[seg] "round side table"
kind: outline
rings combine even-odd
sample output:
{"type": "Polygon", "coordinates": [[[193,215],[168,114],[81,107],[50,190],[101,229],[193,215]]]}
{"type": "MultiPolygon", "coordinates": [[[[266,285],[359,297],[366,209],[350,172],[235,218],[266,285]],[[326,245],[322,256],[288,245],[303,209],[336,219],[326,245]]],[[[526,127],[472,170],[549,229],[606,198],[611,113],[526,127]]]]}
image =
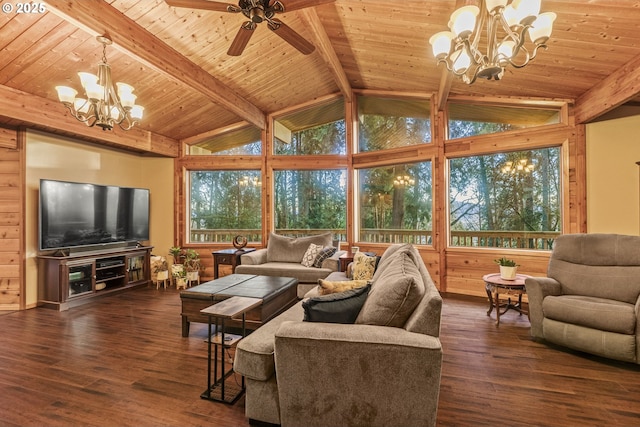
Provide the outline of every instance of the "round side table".
{"type": "Polygon", "coordinates": [[[526,293],[525,284],[525,279],[532,276],[517,274],[514,280],[508,280],[502,279],[499,273],[483,275],[483,279],[489,302],[489,309],[486,314],[489,316],[495,307],[496,311],[496,325],[500,324],[500,317],[510,309],[517,311],[521,314],[529,314],[522,309],[522,295],[526,293]],[[516,295],[518,298],[517,303],[512,303],[510,295],[506,303],[500,304],[499,294],[516,295]]]}

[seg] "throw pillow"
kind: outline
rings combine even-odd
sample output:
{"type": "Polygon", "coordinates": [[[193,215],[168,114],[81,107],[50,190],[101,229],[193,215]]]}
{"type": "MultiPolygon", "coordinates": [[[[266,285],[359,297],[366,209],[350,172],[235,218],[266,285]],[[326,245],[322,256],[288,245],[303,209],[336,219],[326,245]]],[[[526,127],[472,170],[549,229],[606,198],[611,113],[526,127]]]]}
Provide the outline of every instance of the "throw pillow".
{"type": "Polygon", "coordinates": [[[304,313],[304,321],[314,322],[337,323],[353,324],[366,300],[371,285],[365,285],[365,286],[343,292],[310,298],[302,302],[304,313]]]}
{"type": "Polygon", "coordinates": [[[318,285],[319,295],[325,295],[342,292],[353,289],[361,287],[367,285],[368,281],[364,280],[337,281],[329,281],[322,279],[318,279],[318,285]]]}
{"type": "Polygon", "coordinates": [[[338,248],[334,247],[324,247],[318,254],[315,259],[313,263],[313,267],[317,268],[321,268],[324,260],[329,258],[335,254],[338,248]]]}
{"type": "Polygon", "coordinates": [[[301,264],[306,267],[312,267],[316,258],[317,254],[323,249],[324,246],[311,243],[308,247],[304,254],[302,259],[301,264]]]}
{"type": "Polygon", "coordinates": [[[371,280],[374,274],[376,265],[376,256],[368,256],[361,252],[357,252],[354,256],[353,263],[353,267],[352,278],[355,280],[371,280]]]}
{"type": "Polygon", "coordinates": [[[270,233],[267,245],[267,262],[283,262],[300,263],[305,252],[311,243],[323,246],[331,246],[332,238],[332,233],[328,232],[323,234],[303,237],[293,238],[272,233],[270,233]]]}
{"type": "Polygon", "coordinates": [[[407,251],[398,251],[386,266],[379,276],[372,283],[372,287],[369,297],[365,303],[357,319],[356,323],[386,326],[403,327],[413,311],[419,303],[426,292],[424,282],[417,266],[412,258],[412,254],[407,251]]]}

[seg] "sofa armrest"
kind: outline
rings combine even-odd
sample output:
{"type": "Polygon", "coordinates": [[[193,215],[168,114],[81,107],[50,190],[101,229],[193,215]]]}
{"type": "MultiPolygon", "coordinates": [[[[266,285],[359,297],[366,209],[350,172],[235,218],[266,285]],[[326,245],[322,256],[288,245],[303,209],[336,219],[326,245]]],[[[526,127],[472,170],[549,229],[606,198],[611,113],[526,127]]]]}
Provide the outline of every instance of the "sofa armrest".
{"type": "Polygon", "coordinates": [[[525,284],[529,307],[529,317],[531,325],[531,335],[536,338],[544,338],[542,323],[544,316],[542,309],[542,304],[545,297],[551,295],[561,295],[562,291],[560,283],[554,279],[546,277],[532,277],[525,280],[525,284]]]}
{"type": "Polygon", "coordinates": [[[347,252],[345,251],[336,251],[332,256],[324,260],[323,261],[321,267],[329,269],[334,272],[338,271],[339,263],[339,257],[343,254],[347,252]]]}
{"type": "Polygon", "coordinates": [[[311,426],[350,425],[371,426],[412,425],[435,426],[442,360],[442,347],[438,338],[391,327],[289,321],[282,323],[275,334],[275,360],[282,426],[306,425],[311,426]]]}
{"type": "Polygon", "coordinates": [[[267,248],[259,249],[254,251],[241,255],[241,264],[248,265],[256,265],[263,264],[267,262],[267,248]]]}

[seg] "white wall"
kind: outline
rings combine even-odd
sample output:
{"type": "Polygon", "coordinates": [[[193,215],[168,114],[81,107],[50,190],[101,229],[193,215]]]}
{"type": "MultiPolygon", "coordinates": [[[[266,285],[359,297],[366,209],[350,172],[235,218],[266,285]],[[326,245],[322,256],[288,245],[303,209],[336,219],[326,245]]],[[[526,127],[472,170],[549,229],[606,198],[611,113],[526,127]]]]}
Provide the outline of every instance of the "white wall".
{"type": "Polygon", "coordinates": [[[166,255],[168,248],[173,246],[174,228],[174,214],[173,159],[141,156],[34,131],[28,131],[26,147],[26,196],[25,201],[26,221],[25,225],[26,241],[26,272],[25,276],[26,308],[34,307],[37,303],[37,262],[36,257],[38,253],[38,196],[39,182],[41,178],[122,186],[150,188],[150,245],[154,247],[153,254],[166,255]]]}
{"type": "Polygon", "coordinates": [[[640,159],[640,115],[625,118],[598,122],[586,126],[587,198],[587,229],[589,233],[612,233],[636,235],[640,234],[640,167],[636,164],[640,159]]]}

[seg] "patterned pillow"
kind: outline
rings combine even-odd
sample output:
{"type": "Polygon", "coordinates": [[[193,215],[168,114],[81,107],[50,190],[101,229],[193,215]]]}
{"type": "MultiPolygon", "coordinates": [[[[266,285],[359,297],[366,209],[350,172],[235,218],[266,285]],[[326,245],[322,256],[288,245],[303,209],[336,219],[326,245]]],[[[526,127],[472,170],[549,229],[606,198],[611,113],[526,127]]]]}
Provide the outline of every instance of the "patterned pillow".
{"type": "Polygon", "coordinates": [[[302,259],[301,264],[306,267],[312,267],[316,258],[317,254],[323,249],[324,246],[311,243],[304,254],[302,259]]]}
{"type": "Polygon", "coordinates": [[[377,260],[375,256],[370,257],[361,252],[357,252],[354,256],[353,263],[353,272],[352,278],[355,280],[371,280],[374,274],[377,260]]]}
{"type": "Polygon", "coordinates": [[[367,285],[368,281],[366,280],[335,281],[329,281],[322,279],[318,279],[318,287],[319,295],[327,295],[333,293],[337,293],[361,287],[367,285]]]}
{"type": "Polygon", "coordinates": [[[336,253],[337,249],[336,247],[324,247],[317,255],[313,264],[313,267],[317,268],[321,268],[324,260],[327,259],[332,256],[336,253]]]}

